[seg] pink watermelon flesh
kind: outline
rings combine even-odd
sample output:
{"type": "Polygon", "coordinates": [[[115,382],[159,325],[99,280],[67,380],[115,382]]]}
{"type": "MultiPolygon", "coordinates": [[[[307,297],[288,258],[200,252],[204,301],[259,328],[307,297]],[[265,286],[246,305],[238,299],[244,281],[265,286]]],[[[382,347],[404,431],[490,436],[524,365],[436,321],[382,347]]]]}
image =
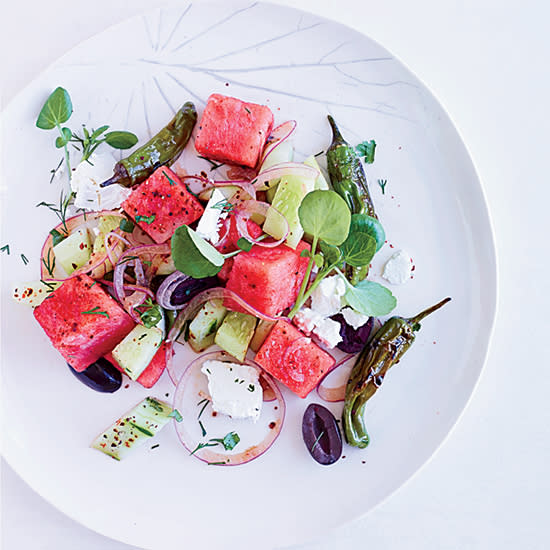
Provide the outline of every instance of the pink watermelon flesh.
{"type": "Polygon", "coordinates": [[[288,387],[292,391],[302,398],[306,397],[310,391],[314,389],[324,375],[331,369],[335,362],[334,358],[314,343],[290,323],[281,320],[276,323],[257,353],[254,359],[258,364],[276,379],[288,387]]]}
{"type": "Polygon", "coordinates": [[[266,141],[272,129],[274,117],[270,109],[266,106],[244,102],[239,99],[218,94],[212,94],[209,98],[201,119],[195,145],[197,152],[201,155],[214,160],[254,168],[258,162],[266,141]]]}
{"type": "Polygon", "coordinates": [[[204,208],[196,197],[190,193],[175,173],[166,167],[160,167],[145,181],[134,189],[127,200],[123,202],[122,207],[151,238],[158,244],[166,242],[173,234],[178,227],[185,224],[190,224],[198,219],[203,214],[204,208]]]}
{"type": "Polygon", "coordinates": [[[113,349],[135,326],[134,322],[116,301],[96,282],[86,275],[79,275],[66,281],[34,310],[34,316],[52,342],[54,346],[77,372],[81,372],[98,359],[113,349]]]}
{"type": "MultiPolygon", "coordinates": [[[[138,378],[136,381],[146,388],[150,388],[154,386],[166,368],[166,345],[164,342],[158,350],[149,364],[138,378]]],[[[109,353],[104,357],[115,367],[124,374],[126,374],[123,368],[118,363],[111,353],[109,353]]]]}
{"type": "MultiPolygon", "coordinates": [[[[307,267],[308,258],[300,258],[300,251],[310,246],[301,242],[295,251],[285,245],[270,248],[255,246],[248,252],[243,252],[234,257],[234,262],[225,288],[233,291],[255,308],[268,315],[276,315],[294,304],[307,267]]],[[[229,300],[226,306],[235,311],[245,311],[229,300]]]]}

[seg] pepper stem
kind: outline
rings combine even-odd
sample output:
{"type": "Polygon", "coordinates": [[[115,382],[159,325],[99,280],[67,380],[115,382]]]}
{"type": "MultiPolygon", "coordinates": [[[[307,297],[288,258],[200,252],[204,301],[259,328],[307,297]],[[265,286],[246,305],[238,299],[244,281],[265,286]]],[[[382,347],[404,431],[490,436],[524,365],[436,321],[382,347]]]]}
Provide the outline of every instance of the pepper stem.
{"type": "Polygon", "coordinates": [[[419,323],[423,319],[429,315],[442,307],[452,299],[448,297],[431,307],[425,310],[418,314],[414,317],[407,319],[408,323],[413,324],[419,323]]]}
{"type": "Polygon", "coordinates": [[[347,143],[344,139],[339,130],[339,129],[331,115],[327,115],[328,120],[331,127],[333,136],[333,140],[331,146],[338,145],[342,145],[347,143]]]}

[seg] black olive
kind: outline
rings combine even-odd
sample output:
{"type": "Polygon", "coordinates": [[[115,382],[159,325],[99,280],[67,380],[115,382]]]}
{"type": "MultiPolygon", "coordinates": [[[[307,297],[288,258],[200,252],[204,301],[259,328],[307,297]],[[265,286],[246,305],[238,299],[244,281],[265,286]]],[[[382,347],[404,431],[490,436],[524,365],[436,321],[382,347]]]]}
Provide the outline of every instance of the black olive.
{"type": "Polygon", "coordinates": [[[190,277],[182,281],[174,290],[171,296],[170,301],[173,306],[179,306],[184,304],[191,300],[196,295],[202,291],[219,285],[218,277],[211,277],[199,279],[194,279],[190,277]]]}
{"type": "Polygon", "coordinates": [[[368,340],[374,324],[374,318],[370,317],[367,323],[355,330],[351,325],[347,324],[342,314],[338,314],[331,317],[335,321],[339,322],[341,326],[340,333],[342,340],[337,346],[337,348],[347,353],[358,353],[364,348],[368,340]]]}
{"type": "Polygon", "coordinates": [[[96,391],[104,393],[112,393],[118,390],[122,384],[122,373],[117,369],[108,361],[102,357],[81,372],[78,372],[68,365],[74,376],[87,386],[96,391]]]}
{"type": "Polygon", "coordinates": [[[334,463],[340,458],[342,451],[342,438],[338,425],[334,416],[328,409],[321,405],[317,404],[310,404],[307,408],[304,414],[302,426],[302,432],[304,441],[307,448],[312,457],[319,463],[323,465],[329,465],[334,463]]]}

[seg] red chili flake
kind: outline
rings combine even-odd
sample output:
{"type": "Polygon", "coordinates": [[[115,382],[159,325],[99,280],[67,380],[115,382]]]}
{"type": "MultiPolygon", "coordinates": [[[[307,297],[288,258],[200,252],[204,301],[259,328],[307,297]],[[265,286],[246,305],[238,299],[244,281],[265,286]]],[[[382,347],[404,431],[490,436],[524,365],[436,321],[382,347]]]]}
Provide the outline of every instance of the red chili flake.
{"type": "Polygon", "coordinates": [[[124,387],[127,389],[128,387],[129,389],[129,384],[126,384],[124,387]]]}
{"type": "Polygon", "coordinates": [[[394,248],[394,245],[393,244],[389,244],[390,249],[391,248],[394,248]]]}
{"type": "Polygon", "coordinates": [[[433,341],[434,346],[436,343],[436,341],[433,341]]]}
{"type": "Polygon", "coordinates": [[[276,425],[276,423],[275,422],[271,422],[269,425],[269,426],[270,429],[274,429],[276,425]]]}
{"type": "Polygon", "coordinates": [[[107,447],[106,446],[106,443],[102,443],[99,445],[103,448],[107,447]]]}
{"type": "Polygon", "coordinates": [[[215,417],[217,416],[217,412],[216,411],[212,411],[212,416],[215,417]]]}
{"type": "Polygon", "coordinates": [[[344,459],[347,457],[344,455],[343,454],[341,458],[344,459]]]}

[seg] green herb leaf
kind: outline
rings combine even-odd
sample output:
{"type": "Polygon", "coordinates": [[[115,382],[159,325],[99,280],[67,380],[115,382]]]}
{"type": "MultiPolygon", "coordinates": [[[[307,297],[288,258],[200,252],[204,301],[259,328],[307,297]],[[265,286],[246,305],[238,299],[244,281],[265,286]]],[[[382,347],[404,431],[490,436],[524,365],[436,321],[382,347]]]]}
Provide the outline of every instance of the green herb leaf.
{"type": "Polygon", "coordinates": [[[368,234],[360,231],[350,231],[348,237],[340,247],[343,257],[344,262],[354,267],[368,266],[376,252],[376,240],[368,234]]]}
{"type": "Polygon", "coordinates": [[[376,243],[376,252],[378,252],[385,242],[385,232],[382,225],[377,219],[366,214],[353,214],[351,218],[350,232],[358,231],[366,233],[375,239],[376,243]]]}
{"type": "Polygon", "coordinates": [[[72,136],[72,132],[69,128],[63,127],[61,130],[62,136],[58,137],[57,137],[55,142],[56,148],[61,148],[67,145],[72,136]]]}
{"type": "Polygon", "coordinates": [[[356,146],[356,150],[360,156],[362,156],[366,164],[371,164],[374,162],[376,143],[373,139],[369,141],[364,141],[356,146]]]}
{"type": "Polygon", "coordinates": [[[6,252],[8,256],[9,254],[10,256],[10,248],[9,244],[7,244],[0,248],[0,252],[6,252]]]}
{"type": "Polygon", "coordinates": [[[324,264],[324,259],[323,255],[318,253],[313,257],[315,264],[319,270],[324,264]]]}
{"type": "Polygon", "coordinates": [[[338,247],[334,246],[321,242],[320,247],[322,253],[325,261],[324,264],[326,270],[331,266],[340,265],[342,262],[342,255],[338,247]]]}
{"type": "Polygon", "coordinates": [[[139,141],[136,135],[130,132],[126,131],[113,131],[105,134],[105,140],[107,144],[116,149],[128,149],[134,146],[139,141]]]}
{"type": "Polygon", "coordinates": [[[105,316],[105,317],[109,318],[109,314],[107,312],[99,310],[99,306],[95,306],[95,307],[88,311],[84,311],[80,313],[83,314],[93,314],[105,316]]]}
{"type": "Polygon", "coordinates": [[[307,249],[303,249],[300,254],[300,257],[308,257],[308,259],[311,255],[311,252],[307,249]]]}
{"type": "Polygon", "coordinates": [[[385,188],[387,184],[387,180],[378,179],[377,182],[380,187],[382,191],[382,194],[385,194],[385,188]]]}
{"type": "Polygon", "coordinates": [[[128,420],[127,422],[133,427],[137,430],[145,435],[150,436],[148,437],[153,437],[154,435],[152,432],[145,428],[133,422],[128,420]]]}
{"type": "Polygon", "coordinates": [[[360,281],[356,286],[352,286],[346,279],[346,284],[347,288],[344,297],[345,302],[355,310],[364,315],[376,317],[388,314],[395,308],[397,301],[389,289],[375,282],[366,280],[360,281]]]}
{"type": "Polygon", "coordinates": [[[346,238],[348,234],[351,217],[350,211],[344,200],[336,192],[328,190],[317,190],[307,194],[302,201],[298,211],[301,224],[305,232],[320,240],[332,245],[340,245],[346,238]]]}
{"type": "Polygon", "coordinates": [[[162,404],[157,400],[154,398],[150,397],[146,397],[146,400],[151,407],[158,412],[164,412],[164,408],[162,404]]]}
{"type": "Polygon", "coordinates": [[[20,255],[22,262],[23,260],[24,265],[26,265],[30,262],[29,261],[25,255],[23,254],[20,255]]]}
{"type": "Polygon", "coordinates": [[[178,423],[183,421],[183,418],[179,411],[176,409],[174,409],[168,416],[174,418],[177,423],[178,421],[178,423]]]}
{"type": "Polygon", "coordinates": [[[40,112],[35,125],[39,128],[47,130],[55,128],[56,126],[65,122],[69,119],[73,111],[72,103],[68,93],[63,87],[57,87],[47,99],[40,112]]]}
{"type": "Polygon", "coordinates": [[[230,432],[225,435],[223,439],[217,438],[213,438],[208,441],[212,442],[219,443],[223,445],[225,450],[233,450],[240,441],[239,435],[235,432],[230,432]]]}
{"type": "MultiPolygon", "coordinates": [[[[92,132],[91,136],[88,138],[93,141],[94,141],[106,131],[109,127],[108,125],[105,125],[92,132]]],[[[86,129],[84,127],[83,130],[87,133],[88,133],[86,129]]]]}
{"type": "Polygon", "coordinates": [[[153,214],[149,216],[136,215],[135,217],[135,221],[139,223],[140,222],[144,222],[148,224],[150,224],[155,220],[156,216],[156,214],[153,214]]]}
{"type": "Polygon", "coordinates": [[[145,327],[150,328],[154,327],[161,321],[163,316],[161,307],[157,304],[153,303],[151,298],[148,298],[143,306],[138,309],[140,316],[142,322],[145,327]]]}
{"type": "Polygon", "coordinates": [[[253,244],[246,239],[242,237],[238,239],[237,244],[238,248],[246,252],[250,251],[252,248],[253,244]]]}
{"type": "Polygon", "coordinates": [[[130,220],[126,218],[125,218],[121,220],[119,227],[122,231],[129,233],[133,232],[135,226],[134,223],[130,220]]]}
{"type": "Polygon", "coordinates": [[[224,257],[214,247],[201,237],[193,230],[185,225],[181,225],[175,232],[171,240],[171,247],[172,255],[176,269],[189,276],[195,278],[203,278],[216,275],[222,268],[224,261],[224,257]]]}
{"type": "Polygon", "coordinates": [[[68,235],[60,233],[60,232],[55,229],[52,229],[49,233],[53,236],[52,243],[54,247],[61,242],[66,239],[68,235]]]}

